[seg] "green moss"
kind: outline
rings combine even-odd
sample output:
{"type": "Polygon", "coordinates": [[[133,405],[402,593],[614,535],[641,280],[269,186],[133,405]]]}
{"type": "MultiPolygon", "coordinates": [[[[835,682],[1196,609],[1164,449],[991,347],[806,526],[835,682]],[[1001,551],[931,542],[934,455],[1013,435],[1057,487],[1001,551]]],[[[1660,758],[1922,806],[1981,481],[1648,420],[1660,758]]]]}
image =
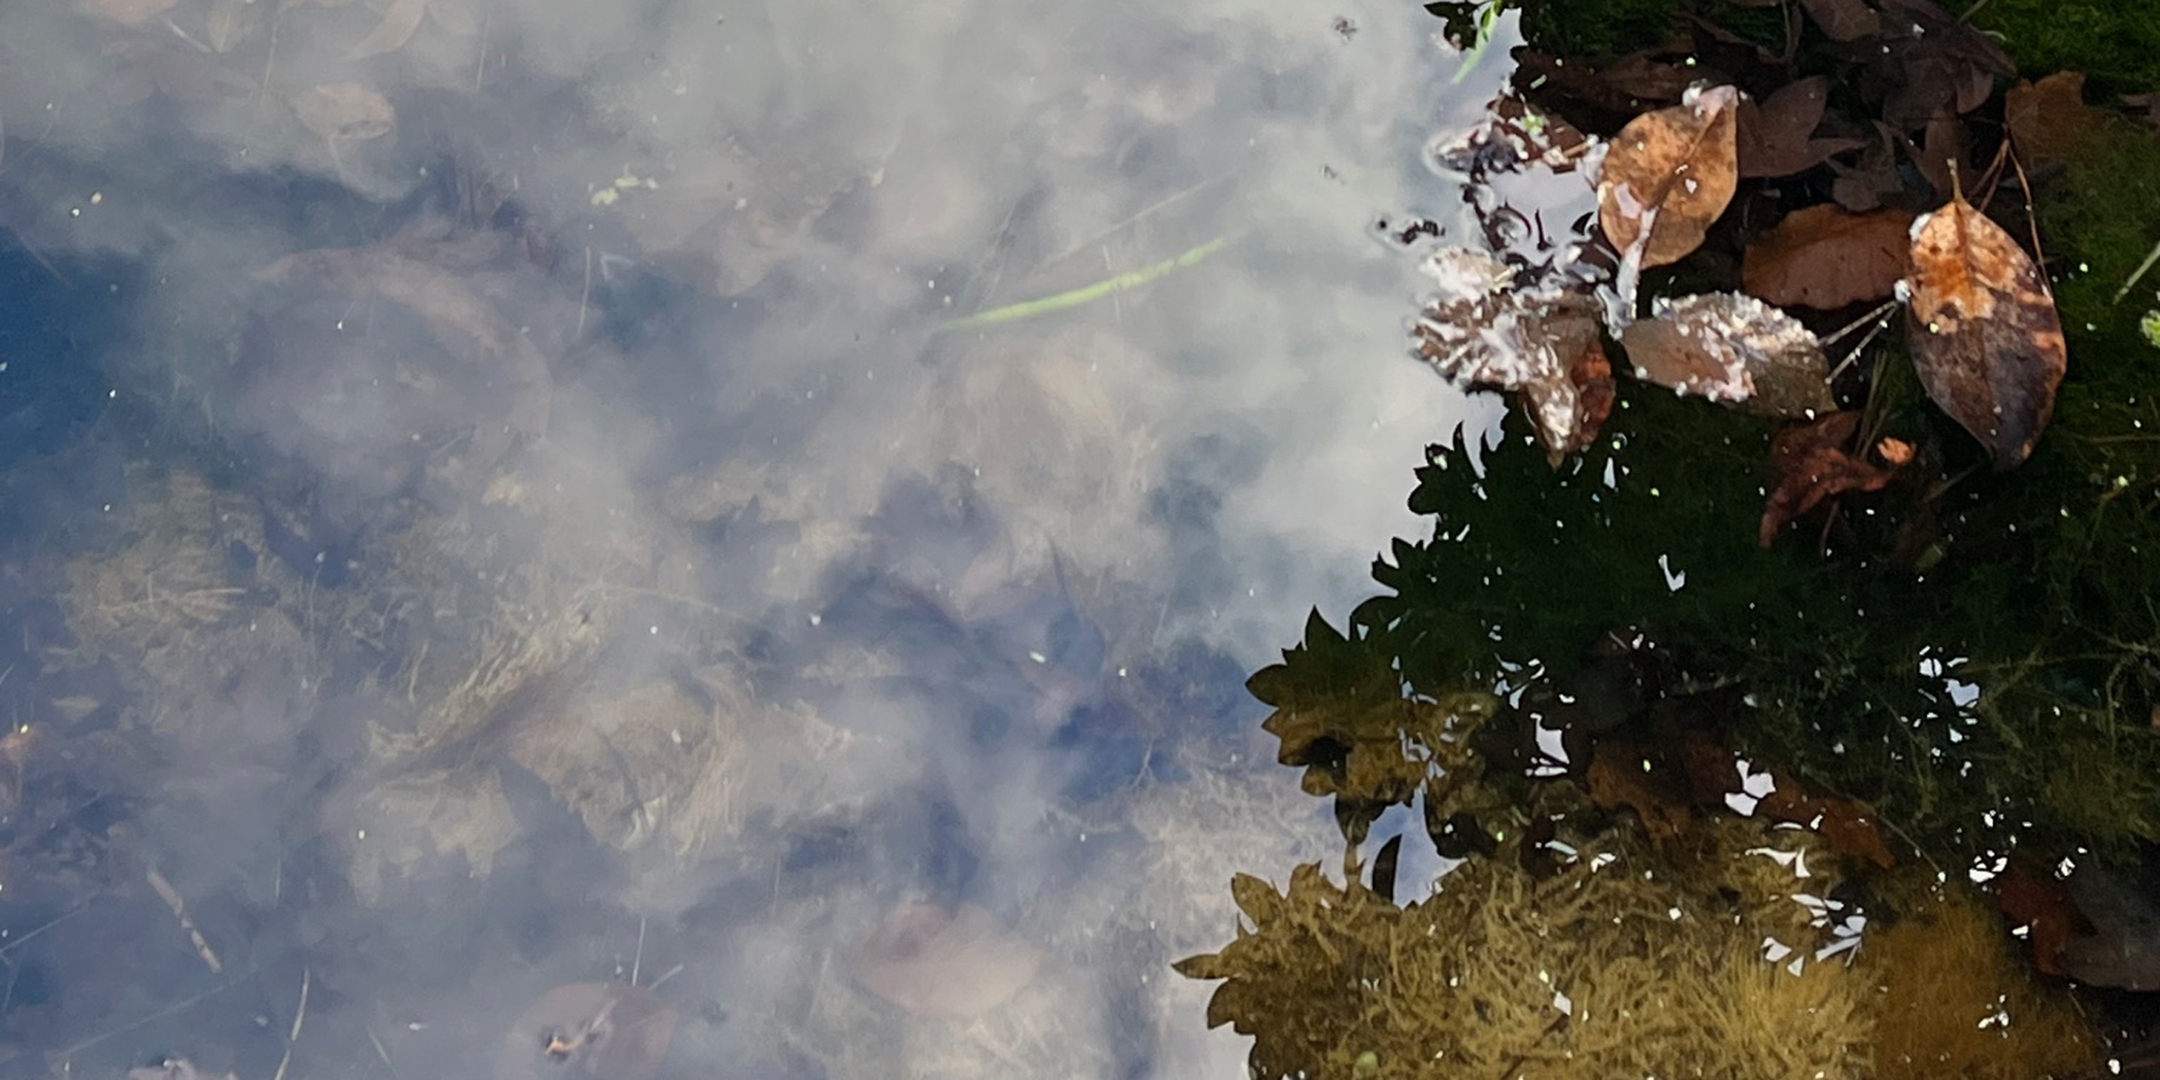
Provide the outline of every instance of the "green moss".
{"type": "Polygon", "coordinates": [[[2063,70],[2088,72],[2095,100],[2108,100],[2117,94],[2160,90],[2160,5],[2120,0],[1994,0],[1980,6],[1972,18],[1975,26],[1997,35],[2023,75],[2033,76],[2063,70]]]}

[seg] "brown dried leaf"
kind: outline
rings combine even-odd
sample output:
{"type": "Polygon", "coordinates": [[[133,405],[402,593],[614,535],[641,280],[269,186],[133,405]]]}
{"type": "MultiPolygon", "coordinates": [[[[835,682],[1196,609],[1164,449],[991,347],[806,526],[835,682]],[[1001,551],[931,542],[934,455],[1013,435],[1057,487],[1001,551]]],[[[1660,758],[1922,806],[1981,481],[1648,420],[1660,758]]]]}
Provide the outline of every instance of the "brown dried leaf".
{"type": "Polygon", "coordinates": [[[369,34],[349,50],[346,57],[347,61],[355,61],[394,51],[404,46],[412,37],[427,15],[429,0],[391,0],[381,20],[369,34]]]}
{"type": "Polygon", "coordinates": [[[179,0],[76,0],[77,7],[87,13],[129,26],[138,25],[164,13],[176,5],[179,0]]]}
{"type": "Polygon", "coordinates": [[[1752,297],[1728,292],[1655,300],[1650,317],[1630,323],[1621,338],[1638,377],[1686,394],[1699,394],[1716,401],[1744,404],[1748,411],[1777,416],[1801,416],[1834,410],[1827,377],[1828,364],[1816,336],[1787,314],[1752,297]]]}
{"type": "Polygon", "coordinates": [[[1769,303],[1832,310],[1855,303],[1884,300],[1907,273],[1912,213],[1888,208],[1868,214],[1851,214],[1832,203],[1798,209],[1749,245],[1743,258],[1742,275],[1745,291],[1769,303]]]}
{"type": "Polygon", "coordinates": [[[1928,181],[1936,198],[1947,198],[1955,192],[1958,176],[1973,172],[1970,158],[1971,142],[1962,119],[1948,114],[1939,114],[1926,121],[1921,145],[1916,150],[1907,139],[1906,145],[1917,169],[1928,181]]]}
{"type": "Polygon", "coordinates": [[[1661,844],[1675,839],[1687,831],[1694,819],[1688,780],[1660,762],[1644,747],[1626,739],[1612,738],[1598,743],[1584,778],[1591,800],[1605,809],[1630,809],[1637,815],[1650,839],[1661,844]]]}
{"type": "Polygon", "coordinates": [[[291,100],[292,107],[304,126],[319,137],[332,141],[374,139],[389,134],[396,126],[396,112],[390,102],[372,88],[353,80],[315,86],[299,93],[291,100]]]}
{"type": "Polygon", "coordinates": [[[1615,248],[1625,250],[1638,238],[1646,210],[1658,211],[1641,261],[1644,269],[1672,263],[1692,252],[1731,199],[1737,182],[1736,115],[1739,92],[1730,86],[1689,90],[1681,105],[1644,114],[1628,124],[1616,138],[1604,162],[1598,187],[1600,224],[1615,248]]]}
{"type": "Polygon", "coordinates": [[[1800,825],[1822,836],[1830,850],[1842,855],[1863,858],[1885,868],[1896,865],[1874,812],[1858,801],[1818,791],[1779,768],[1745,760],[1701,731],[1691,731],[1682,737],[1681,755],[1697,806],[1726,808],[1779,823],[1800,825]]]}
{"type": "Polygon", "coordinates": [[[1611,410],[1614,392],[1609,363],[1603,354],[1596,301],[1580,292],[1549,288],[1512,288],[1509,268],[1484,252],[1458,248],[1437,250],[1423,265],[1443,286],[1413,327],[1417,353],[1457,385],[1519,392],[1540,439],[1554,459],[1589,445],[1611,410]]]}
{"type": "Polygon", "coordinates": [[[1737,151],[1738,175],[1743,178],[1788,176],[1816,166],[1835,154],[1861,147],[1866,141],[1852,138],[1812,138],[1824,115],[1829,79],[1824,76],[1812,76],[1782,86],[1760,105],[1743,99],[1737,115],[1737,151]]]}
{"type": "Polygon", "coordinates": [[[621,983],[574,983],[555,987],[521,1015],[506,1035],[496,1063],[495,1080],[541,1080],[545,1078],[578,1077],[593,1080],[645,1080],[657,1073],[667,1054],[677,1023],[677,1011],[646,989],[621,983]]]}
{"type": "Polygon", "coordinates": [[[1880,14],[1862,0],[1802,0],[1801,6],[1827,37],[1836,42],[1849,42],[1879,34],[1882,25],[1880,14]]]}
{"type": "Polygon", "coordinates": [[[913,904],[901,908],[883,922],[857,950],[853,976],[863,989],[920,1017],[957,1019],[979,1015],[1003,1003],[1032,981],[1042,961],[1041,950],[1006,931],[987,910],[967,904],[950,911],[933,905],[913,904]]]}
{"type": "Polygon", "coordinates": [[[1811,423],[1790,426],[1779,432],[1771,444],[1771,461],[1779,480],[1770,494],[1759,528],[1759,544],[1765,548],[1771,547],[1786,525],[1816,508],[1823,500],[1849,491],[1878,491],[1891,481],[1895,471],[1853,456],[1848,449],[1859,428],[1862,414],[1852,411],[1832,413],[1811,423]]]}
{"type": "Polygon", "coordinates": [[[2035,171],[2068,162],[2085,141],[2101,133],[2108,114],[2083,102],[2082,91],[2086,76],[2078,72],[2056,72],[2034,83],[2025,80],[2006,93],[2005,124],[2022,161],[2035,171]]]}
{"type": "Polygon", "coordinates": [[[2015,75],[2015,68],[1999,44],[1965,21],[1946,12],[1931,0],[1880,0],[1884,15],[1884,44],[1875,57],[1875,79],[1889,90],[1882,118],[1901,131],[1912,131],[1941,115],[1964,115],[1980,107],[1992,94],[1995,78],[2015,75]]]}
{"type": "Polygon", "coordinates": [[[2035,264],[2007,232],[1956,194],[1946,206],[1914,222],[1910,252],[1908,331],[1916,370],[1930,398],[1986,447],[1999,471],[2024,462],[2051,417],[2056,390],[2066,371],[2066,347],[2055,303],[2035,264]]]}

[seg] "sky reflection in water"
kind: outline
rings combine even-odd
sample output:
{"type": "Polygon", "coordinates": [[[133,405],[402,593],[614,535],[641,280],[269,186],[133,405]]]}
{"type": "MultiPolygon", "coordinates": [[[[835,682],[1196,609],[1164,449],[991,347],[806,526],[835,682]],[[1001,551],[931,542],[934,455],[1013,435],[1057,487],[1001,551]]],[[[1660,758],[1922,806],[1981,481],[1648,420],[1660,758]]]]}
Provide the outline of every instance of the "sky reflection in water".
{"type": "Polygon", "coordinates": [[[1466,412],[1460,397],[1403,356],[1413,268],[1366,233],[1376,212],[1421,211],[1460,224],[1459,198],[1418,163],[1426,139],[1473,116],[1501,75],[1492,63],[1458,86],[1423,14],[1391,4],[1016,5],[640,4],[434,0],[408,42],[355,60],[379,12],[190,0],[122,26],[142,5],[90,0],[0,10],[1,220],[16,232],[1,345],[9,561],[6,708],[94,766],[40,766],[114,819],[100,863],[76,880],[9,885],[0,922],[16,945],[1,1043],[103,1076],[167,1053],[270,1076],[305,980],[312,989],[293,1071],[518,1074],[522,1039],[552,986],[638,979],[676,1011],[674,1063],[711,1074],[1230,1075],[1242,1040],[1200,1030],[1205,988],[1168,978],[1166,960],[1217,944],[1231,922],[1227,877],[1324,854],[1334,830],[1269,756],[1239,682],[1294,637],[1308,606],[1339,613],[1367,593],[1370,554],[1416,524],[1402,503],[1421,450],[1466,412]],[[974,1026],[917,1021],[853,986],[854,948],[886,919],[924,965],[917,1011],[963,1013],[979,983],[1025,983],[974,1026]],[[1073,311],[940,335],[935,323],[1143,268],[1226,234],[1238,239],[1208,261],[1073,311]],[[398,119],[382,138],[323,140],[292,109],[308,87],[353,81],[381,92],[398,119]],[[222,968],[212,972],[145,877],[157,868],[222,968]],[[190,574],[232,582],[189,601],[154,585],[190,574]],[[344,246],[371,254],[275,269],[291,253],[344,246]],[[538,384],[511,369],[529,347],[549,365],[538,384]]]}

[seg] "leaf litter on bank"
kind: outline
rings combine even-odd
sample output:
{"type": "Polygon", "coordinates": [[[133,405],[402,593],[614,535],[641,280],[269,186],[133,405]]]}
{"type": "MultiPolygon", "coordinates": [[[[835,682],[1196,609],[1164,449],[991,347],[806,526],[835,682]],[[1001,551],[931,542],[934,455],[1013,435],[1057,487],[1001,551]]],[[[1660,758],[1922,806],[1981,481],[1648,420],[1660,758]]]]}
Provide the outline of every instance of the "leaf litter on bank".
{"type": "Polygon", "coordinates": [[[1997,470],[2011,469],[2026,460],[2052,415],[2056,391],[2066,371],[2066,345],[2053,297],[2034,262],[2006,231],[1955,192],[1947,205],[1916,220],[1911,231],[1911,274],[1900,293],[1908,301],[1908,334],[1916,371],[1929,397],[1986,448],[1997,470]]]}

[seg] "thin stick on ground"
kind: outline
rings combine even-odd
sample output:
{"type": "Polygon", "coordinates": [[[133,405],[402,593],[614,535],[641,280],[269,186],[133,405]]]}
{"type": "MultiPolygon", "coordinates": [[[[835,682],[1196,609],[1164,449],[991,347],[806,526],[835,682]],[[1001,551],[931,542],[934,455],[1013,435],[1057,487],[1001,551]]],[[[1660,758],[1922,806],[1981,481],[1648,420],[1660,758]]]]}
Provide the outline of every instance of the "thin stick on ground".
{"type": "Polygon", "coordinates": [[[147,879],[152,887],[171,909],[196,952],[213,974],[223,974],[223,963],[187,911],[184,899],[174,886],[155,867],[147,871],[147,879]]]}
{"type": "MultiPolygon", "coordinates": [[[[311,969],[304,966],[295,1018],[289,1032],[283,1054],[272,1080],[285,1080],[293,1054],[294,1047],[303,1028],[311,985],[311,969]]],[[[372,1039],[372,1028],[370,1034],[372,1039]]]]}

